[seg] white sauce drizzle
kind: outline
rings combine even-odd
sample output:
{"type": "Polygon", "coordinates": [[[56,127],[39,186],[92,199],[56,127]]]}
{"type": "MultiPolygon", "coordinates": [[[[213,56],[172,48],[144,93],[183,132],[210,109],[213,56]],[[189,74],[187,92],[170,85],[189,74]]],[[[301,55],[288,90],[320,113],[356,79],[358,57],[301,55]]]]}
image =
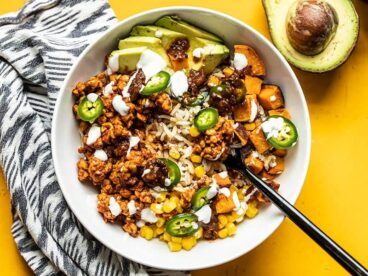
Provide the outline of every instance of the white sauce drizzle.
{"type": "Polygon", "coordinates": [[[95,143],[101,136],[101,133],[100,126],[96,125],[92,125],[90,129],[89,129],[87,141],[86,140],[87,145],[91,145],[95,143]]]}
{"type": "Polygon", "coordinates": [[[249,122],[253,122],[256,117],[258,111],[258,107],[255,101],[253,99],[251,102],[251,113],[249,122]]]}
{"type": "Polygon", "coordinates": [[[208,199],[209,200],[213,198],[217,195],[218,191],[218,186],[216,182],[213,182],[210,186],[210,187],[206,195],[206,199],[208,199]]]}
{"type": "Polygon", "coordinates": [[[155,32],[155,37],[160,38],[163,36],[163,32],[158,30],[155,32]]]}
{"type": "Polygon", "coordinates": [[[99,149],[94,152],[94,156],[98,159],[102,161],[106,161],[108,158],[108,157],[105,151],[101,149],[99,149]]]}
{"type": "Polygon", "coordinates": [[[112,104],[115,110],[122,116],[123,116],[127,115],[130,109],[129,106],[127,106],[121,95],[116,95],[113,99],[112,104]]]}
{"type": "Polygon", "coordinates": [[[107,67],[108,74],[111,74],[118,71],[119,69],[119,55],[115,54],[117,55],[110,55],[108,61],[108,69],[107,67]]]}
{"type": "Polygon", "coordinates": [[[143,52],[137,64],[137,68],[141,68],[145,76],[145,81],[148,82],[150,78],[159,72],[166,68],[167,64],[165,60],[158,54],[148,49],[144,51],[143,52]]]}
{"type": "Polygon", "coordinates": [[[128,92],[130,87],[138,72],[137,70],[130,78],[128,81],[128,82],[124,88],[123,89],[122,93],[123,97],[128,97],[128,98],[130,97],[130,93],[128,92]]]}
{"type": "Polygon", "coordinates": [[[204,206],[196,212],[195,211],[195,215],[197,215],[198,219],[198,221],[200,221],[206,224],[208,224],[210,222],[212,211],[209,205],[206,205],[204,206]]]}
{"type": "Polygon", "coordinates": [[[164,185],[167,187],[171,185],[171,180],[169,178],[165,178],[164,185]]]}
{"type": "Polygon", "coordinates": [[[88,101],[92,102],[93,103],[97,100],[99,96],[95,93],[89,93],[87,96],[88,101]]]}
{"type": "Polygon", "coordinates": [[[116,84],[114,83],[116,82],[112,81],[104,87],[103,94],[105,96],[107,96],[113,93],[113,89],[112,87],[116,84]]]}
{"type": "Polygon", "coordinates": [[[227,197],[231,196],[229,195],[231,194],[229,189],[225,187],[223,189],[222,187],[219,191],[220,194],[223,194],[227,197]]]}
{"type": "Polygon", "coordinates": [[[245,68],[248,64],[248,63],[247,59],[245,55],[240,53],[235,53],[234,56],[234,66],[236,70],[241,70],[245,68]]]}
{"type": "Polygon", "coordinates": [[[144,208],[141,213],[141,219],[149,223],[156,223],[158,219],[156,218],[158,217],[156,217],[154,212],[148,208],[144,208]]]}
{"type": "Polygon", "coordinates": [[[223,172],[217,174],[221,177],[219,178],[226,179],[224,178],[228,177],[228,172],[227,171],[223,171],[223,172]]]}
{"type": "Polygon", "coordinates": [[[280,117],[278,118],[269,118],[267,121],[263,122],[261,126],[263,131],[267,133],[268,133],[267,138],[268,139],[272,137],[277,137],[282,130],[284,125],[284,121],[282,117],[281,119],[280,117]]]}
{"type": "Polygon", "coordinates": [[[184,94],[183,93],[187,91],[189,86],[188,83],[188,79],[184,72],[185,71],[176,71],[171,77],[171,90],[174,96],[176,97],[180,97],[184,94]]]}
{"type": "Polygon", "coordinates": [[[134,200],[130,200],[127,205],[129,212],[130,215],[134,215],[136,213],[137,209],[135,205],[135,201],[134,200]]]}
{"type": "Polygon", "coordinates": [[[151,172],[151,169],[145,169],[143,172],[142,177],[151,172]]]}
{"type": "Polygon", "coordinates": [[[129,147],[127,153],[128,156],[130,152],[133,147],[137,145],[140,141],[140,138],[136,136],[133,136],[129,137],[129,147]]]}
{"type": "Polygon", "coordinates": [[[119,204],[117,202],[114,197],[110,197],[109,202],[109,209],[111,213],[114,217],[118,216],[121,212],[121,208],[119,204]]]}
{"type": "Polygon", "coordinates": [[[201,59],[201,57],[203,54],[205,50],[202,48],[195,48],[192,53],[194,55],[192,56],[199,59],[200,57],[201,59]]]}

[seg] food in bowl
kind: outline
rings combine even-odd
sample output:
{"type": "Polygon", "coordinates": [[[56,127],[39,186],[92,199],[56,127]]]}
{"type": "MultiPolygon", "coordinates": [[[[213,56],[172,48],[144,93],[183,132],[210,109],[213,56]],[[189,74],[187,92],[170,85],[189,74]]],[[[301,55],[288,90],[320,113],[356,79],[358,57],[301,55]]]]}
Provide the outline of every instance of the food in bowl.
{"type": "Polygon", "coordinates": [[[106,222],[121,225],[123,230],[134,237],[140,236],[148,240],[155,238],[167,242],[171,251],[190,250],[200,239],[209,240],[221,239],[235,235],[239,223],[256,215],[260,207],[268,202],[239,171],[226,166],[224,161],[236,151],[241,151],[246,155],[245,164],[276,190],[280,186],[273,179],[284,171],[284,158],[289,148],[296,144],[298,137],[297,129],[290,120],[290,114],[285,106],[281,89],[276,85],[262,83],[266,73],[264,63],[255,50],[246,45],[234,45],[234,55],[230,55],[230,51],[220,38],[185,22],[175,16],[165,16],[157,21],[155,25],[133,27],[130,37],[120,40],[118,50],[112,52],[106,59],[107,70],[82,83],[78,83],[72,92],[75,97],[73,111],[78,121],[83,144],[78,150],[83,156],[78,163],[78,177],[81,182],[93,185],[98,191],[97,209],[106,222]]]}

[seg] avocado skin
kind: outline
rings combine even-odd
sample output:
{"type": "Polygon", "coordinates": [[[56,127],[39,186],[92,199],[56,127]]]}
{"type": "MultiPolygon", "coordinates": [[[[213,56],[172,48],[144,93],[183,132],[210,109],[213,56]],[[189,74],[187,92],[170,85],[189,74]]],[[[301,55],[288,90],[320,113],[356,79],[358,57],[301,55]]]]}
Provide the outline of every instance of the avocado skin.
{"type": "Polygon", "coordinates": [[[155,22],[155,25],[174,31],[182,33],[190,37],[197,37],[213,41],[219,43],[223,43],[223,40],[217,36],[192,25],[191,25],[186,22],[182,20],[177,16],[164,16],[155,22]]]}
{"type": "Polygon", "coordinates": [[[278,26],[284,26],[286,29],[286,15],[283,11],[287,10],[294,2],[294,0],[262,0],[263,6],[266,13],[270,35],[275,45],[284,57],[293,65],[301,70],[316,73],[321,73],[333,70],[342,65],[348,58],[355,48],[359,33],[359,17],[351,0],[327,0],[335,9],[340,22],[337,27],[336,34],[331,40],[328,46],[320,53],[313,56],[307,56],[295,51],[288,40],[284,36],[286,36],[286,31],[280,29],[278,26]],[[288,5],[286,9],[277,7],[277,5],[288,5]],[[280,24],[280,19],[285,21],[280,24]]]}

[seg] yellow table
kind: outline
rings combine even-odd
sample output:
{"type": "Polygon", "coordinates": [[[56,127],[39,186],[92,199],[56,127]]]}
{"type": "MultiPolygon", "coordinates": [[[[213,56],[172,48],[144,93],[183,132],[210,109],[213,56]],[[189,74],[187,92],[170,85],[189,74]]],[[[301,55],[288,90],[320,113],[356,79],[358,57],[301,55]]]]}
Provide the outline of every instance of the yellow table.
{"type": "MultiPolygon", "coordinates": [[[[367,209],[368,179],[366,172],[368,163],[368,115],[367,111],[368,97],[368,30],[368,4],[355,0],[356,7],[361,19],[361,30],[358,45],[347,63],[333,72],[318,75],[295,70],[302,85],[309,107],[312,124],[312,151],[310,167],[306,182],[296,206],[366,266],[368,266],[368,213],[367,209]]],[[[343,275],[347,274],[334,261],[287,219],[279,229],[265,242],[247,255],[221,266],[200,271],[194,271],[193,275],[343,275]]],[[[221,11],[244,21],[269,38],[264,12],[260,0],[196,0],[140,0],[135,4],[120,0],[109,0],[119,19],[120,19],[148,9],[173,5],[184,5],[201,6],[221,11]]],[[[11,220],[9,198],[3,178],[0,175],[0,248],[0,275],[27,275],[31,273],[17,251],[10,233],[11,220]]],[[[0,0],[0,14],[18,9],[26,1],[22,0],[0,0]]]]}

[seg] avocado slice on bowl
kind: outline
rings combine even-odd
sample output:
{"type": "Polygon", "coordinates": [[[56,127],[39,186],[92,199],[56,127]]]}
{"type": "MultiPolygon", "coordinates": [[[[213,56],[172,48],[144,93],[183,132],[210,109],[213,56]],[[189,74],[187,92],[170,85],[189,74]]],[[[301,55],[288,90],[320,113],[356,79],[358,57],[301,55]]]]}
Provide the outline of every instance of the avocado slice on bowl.
{"type": "Polygon", "coordinates": [[[174,31],[164,28],[157,26],[149,25],[145,26],[139,25],[133,28],[130,34],[131,36],[148,37],[154,37],[160,39],[163,47],[167,50],[174,41],[178,39],[184,38],[188,37],[185,34],[174,31]]]}
{"type": "Polygon", "coordinates": [[[359,19],[353,4],[351,0],[320,0],[316,1],[308,0],[263,0],[263,5],[267,16],[270,34],[275,45],[288,61],[295,66],[305,71],[315,72],[319,73],[329,71],[334,69],[346,61],[355,46],[358,37],[359,29],[359,19]]]}
{"type": "Polygon", "coordinates": [[[118,46],[119,50],[130,48],[141,47],[145,46],[152,47],[162,47],[160,38],[141,36],[134,36],[132,37],[128,37],[123,39],[119,41],[119,45],[118,46]]]}
{"type": "Polygon", "coordinates": [[[136,70],[137,64],[142,54],[145,50],[149,49],[155,52],[161,56],[166,62],[166,64],[170,64],[167,56],[163,48],[160,46],[162,48],[140,47],[128,48],[120,50],[116,50],[110,53],[109,60],[113,59],[117,59],[119,66],[119,72],[124,73],[130,72],[134,70],[136,70]]]}
{"type": "Polygon", "coordinates": [[[220,43],[223,43],[223,40],[217,36],[192,25],[191,25],[186,22],[182,20],[177,16],[164,16],[155,22],[155,25],[171,30],[177,32],[182,33],[188,36],[189,37],[195,37],[202,38],[220,43]]]}
{"type": "Polygon", "coordinates": [[[226,45],[221,44],[205,39],[195,37],[190,39],[190,47],[188,51],[189,62],[189,66],[191,69],[198,70],[203,69],[206,74],[210,73],[223,61],[229,56],[229,50],[226,45]]]}

